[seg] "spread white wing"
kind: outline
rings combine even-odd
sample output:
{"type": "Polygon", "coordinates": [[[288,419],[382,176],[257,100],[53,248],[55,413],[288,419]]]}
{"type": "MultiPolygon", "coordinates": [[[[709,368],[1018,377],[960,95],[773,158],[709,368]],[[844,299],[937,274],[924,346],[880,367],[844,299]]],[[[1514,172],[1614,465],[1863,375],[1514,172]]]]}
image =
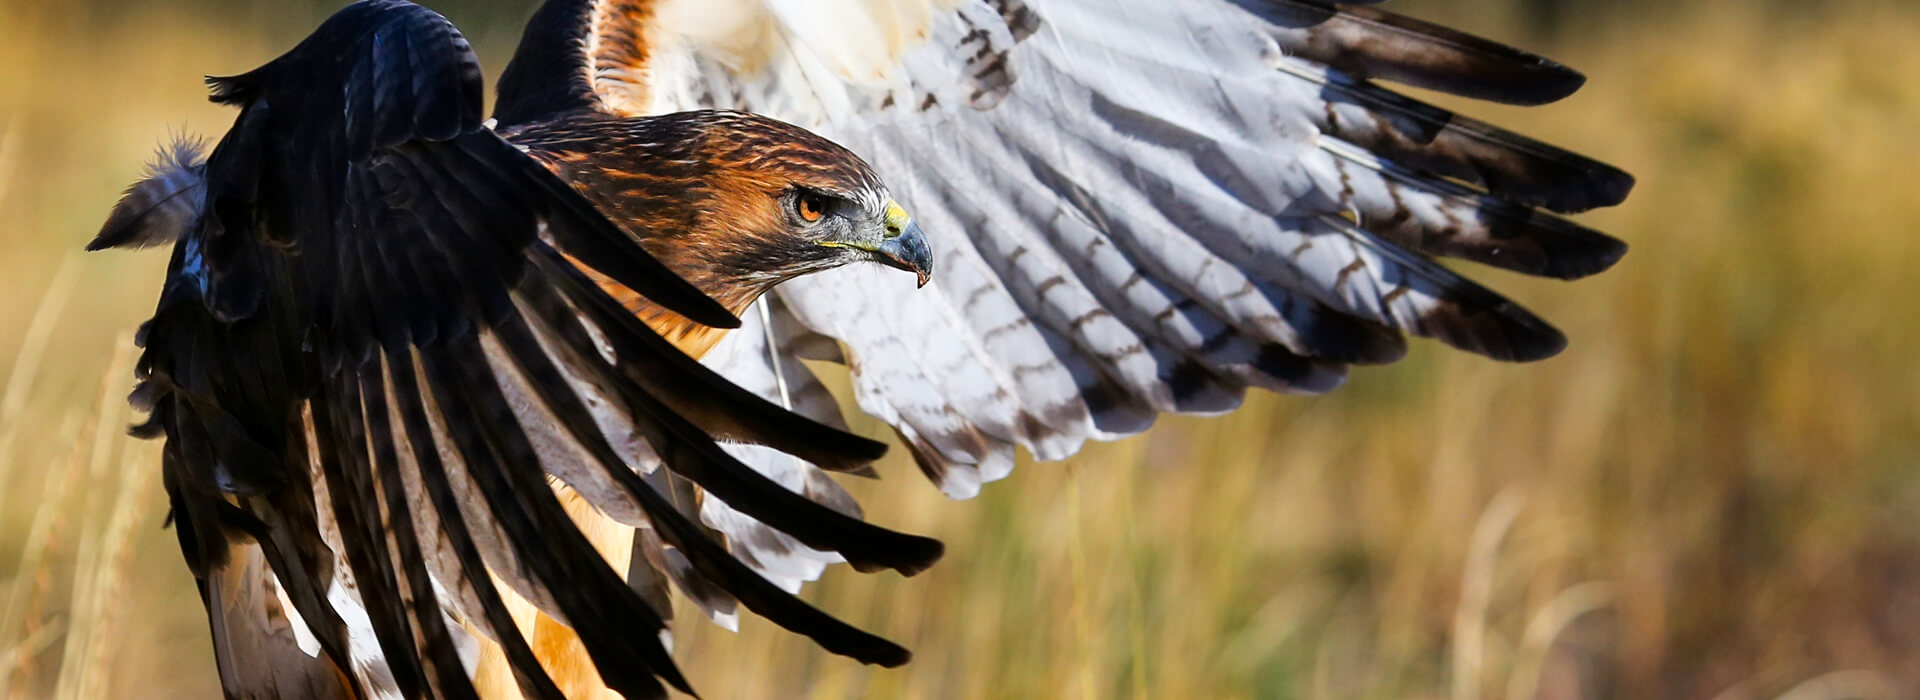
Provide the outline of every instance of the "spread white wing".
{"type": "MultiPolygon", "coordinates": [[[[1017,445],[1046,460],[1066,458],[1088,439],[1110,439],[1142,431],[1162,412],[1218,413],[1236,408],[1248,387],[1315,393],[1338,387],[1350,366],[1391,362],[1404,354],[1407,332],[1501,360],[1534,360],[1558,353],[1566,339],[1536,316],[1435,261],[1444,256],[1566,280],[1605,270],[1626,251],[1623,243],[1552,215],[1619,203],[1633,181],[1614,167],[1394,94],[1373,81],[1386,80],[1504,103],[1545,104],[1574,92],[1584,79],[1565,67],[1497,44],[1367,7],[1287,0],[553,0],[542,10],[501,86],[503,124],[582,99],[615,114],[650,114],[711,107],[761,112],[815,129],[867,158],[931,236],[939,268],[933,285],[915,291],[911,276],[866,265],[800,278],[779,289],[765,329],[737,333],[707,361],[767,397],[805,404],[819,385],[790,354],[827,336],[842,344],[860,407],[894,426],[926,472],[949,496],[966,497],[1011,470],[1017,445]],[[516,74],[571,60],[571,79],[534,85],[516,74]],[[544,49],[532,44],[541,26],[576,31],[586,40],[544,49]]],[[[817,575],[817,561],[780,535],[720,508],[702,514],[766,575],[789,584],[817,575]]],[[[824,476],[779,454],[752,461],[796,491],[824,476]]]]}

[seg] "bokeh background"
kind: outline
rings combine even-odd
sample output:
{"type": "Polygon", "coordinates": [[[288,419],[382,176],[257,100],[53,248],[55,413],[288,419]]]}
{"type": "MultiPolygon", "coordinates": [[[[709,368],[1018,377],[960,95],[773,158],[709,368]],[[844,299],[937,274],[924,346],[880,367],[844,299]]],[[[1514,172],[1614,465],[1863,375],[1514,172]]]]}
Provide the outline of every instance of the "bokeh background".
{"type": "MultiPolygon", "coordinates": [[[[1400,0],[1393,8],[1535,49],[1587,71],[1590,87],[1564,103],[1535,109],[1450,104],[1621,165],[1641,179],[1627,205],[1581,218],[1630,242],[1634,251],[1612,272],[1573,285],[1474,271],[1558,323],[1574,340],[1569,353],[1533,366],[1500,365],[1423,343],[1400,365],[1361,373],[1328,398],[1258,396],[1226,419],[1166,419],[1143,438],[1092,447],[1069,463],[1028,465],[972,502],[946,502],[900,458],[882,465],[890,479],[854,485],[874,520],[948,541],[943,564],[914,580],[833,570],[806,595],[829,611],[910,645],[918,658],[900,671],[860,667],[749,617],[733,635],[681,611],[676,653],[705,697],[1111,698],[1920,698],[1920,226],[1920,2],[1400,0]]],[[[129,331],[150,312],[165,253],[80,255],[112,202],[168,133],[218,134],[232,115],[205,102],[200,75],[243,72],[292,45],[337,2],[0,0],[0,696],[203,698],[218,694],[201,608],[167,531],[154,447],[125,439],[129,331]]],[[[465,29],[494,71],[502,67],[534,2],[432,2],[465,29]]]]}

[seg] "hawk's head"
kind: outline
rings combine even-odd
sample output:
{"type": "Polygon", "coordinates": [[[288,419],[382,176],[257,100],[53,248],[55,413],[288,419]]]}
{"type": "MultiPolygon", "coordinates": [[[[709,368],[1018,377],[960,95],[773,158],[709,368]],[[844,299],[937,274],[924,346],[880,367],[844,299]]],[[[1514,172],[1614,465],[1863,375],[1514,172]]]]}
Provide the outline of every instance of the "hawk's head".
{"type": "MultiPolygon", "coordinates": [[[[921,230],[862,159],[839,145],[799,127],[765,117],[738,112],[698,111],[636,119],[585,116],[536,125],[506,135],[542,159],[608,216],[638,237],[648,252],[737,313],[781,281],[855,262],[875,262],[915,273],[923,286],[932,274],[931,250],[921,230]]],[[[670,337],[679,335],[668,313],[649,308],[645,300],[627,293],[621,301],[670,337]]]]}

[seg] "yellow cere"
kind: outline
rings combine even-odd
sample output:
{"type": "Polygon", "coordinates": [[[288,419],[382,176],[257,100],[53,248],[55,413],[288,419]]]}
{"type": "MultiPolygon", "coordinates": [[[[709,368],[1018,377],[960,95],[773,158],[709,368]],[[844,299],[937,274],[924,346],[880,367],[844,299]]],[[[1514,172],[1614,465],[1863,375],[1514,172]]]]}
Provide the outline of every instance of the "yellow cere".
{"type": "Polygon", "coordinates": [[[911,223],[911,215],[896,202],[891,201],[886,205],[885,216],[885,223],[888,238],[896,237],[902,234],[907,226],[911,223]]]}

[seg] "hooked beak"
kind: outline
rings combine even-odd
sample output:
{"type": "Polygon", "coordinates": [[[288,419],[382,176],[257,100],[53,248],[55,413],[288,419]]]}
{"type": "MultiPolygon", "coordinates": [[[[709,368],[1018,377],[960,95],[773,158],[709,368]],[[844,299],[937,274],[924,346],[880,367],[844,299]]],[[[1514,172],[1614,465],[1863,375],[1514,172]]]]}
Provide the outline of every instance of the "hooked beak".
{"type": "Polygon", "coordinates": [[[917,274],[918,287],[923,287],[930,281],[933,268],[932,253],[923,231],[917,222],[908,221],[899,234],[885,239],[871,251],[882,264],[917,274]]]}
{"type": "Polygon", "coordinates": [[[888,202],[882,223],[883,230],[877,238],[865,238],[858,240],[822,244],[838,247],[849,247],[868,252],[874,261],[895,268],[915,273],[918,279],[918,286],[923,287],[930,281],[933,270],[932,252],[923,230],[897,203],[888,202]]]}

